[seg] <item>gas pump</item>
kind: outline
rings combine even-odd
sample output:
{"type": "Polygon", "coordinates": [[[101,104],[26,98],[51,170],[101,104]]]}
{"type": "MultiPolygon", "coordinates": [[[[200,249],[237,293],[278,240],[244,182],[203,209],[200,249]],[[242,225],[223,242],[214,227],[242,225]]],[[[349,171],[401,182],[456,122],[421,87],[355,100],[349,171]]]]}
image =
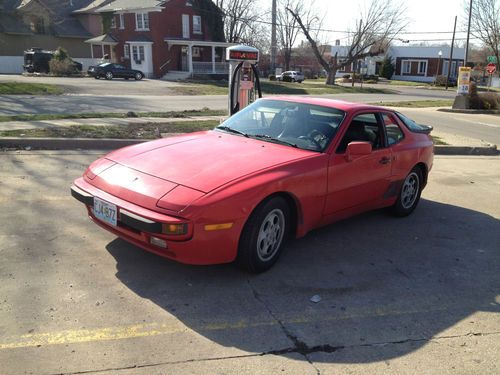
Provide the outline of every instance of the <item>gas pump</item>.
{"type": "Polygon", "coordinates": [[[258,71],[256,66],[259,59],[259,50],[250,46],[242,45],[227,47],[226,54],[226,60],[230,63],[229,78],[229,114],[232,115],[245,107],[256,99],[256,93],[260,99],[262,95],[258,71]]]}

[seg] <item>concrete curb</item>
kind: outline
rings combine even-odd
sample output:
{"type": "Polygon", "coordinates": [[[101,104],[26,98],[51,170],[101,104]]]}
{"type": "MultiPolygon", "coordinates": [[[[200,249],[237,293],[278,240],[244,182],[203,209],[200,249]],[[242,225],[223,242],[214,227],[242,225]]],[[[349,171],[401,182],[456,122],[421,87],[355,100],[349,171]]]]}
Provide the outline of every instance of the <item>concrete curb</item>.
{"type": "Polygon", "coordinates": [[[0,139],[0,148],[25,148],[49,150],[73,150],[77,149],[86,150],[109,150],[116,149],[130,145],[146,142],[147,140],[140,139],[109,139],[105,138],[101,139],[85,138],[37,138],[5,137],[0,139]]]}
{"type": "MultiPolygon", "coordinates": [[[[35,150],[113,150],[130,145],[142,143],[151,140],[137,139],[102,139],[80,138],[33,138],[5,137],[0,139],[0,149],[11,148],[29,148],[35,150]]],[[[465,146],[435,145],[434,150],[436,155],[498,155],[497,145],[490,144],[486,146],[465,146]]]]}
{"type": "Polygon", "coordinates": [[[466,109],[462,109],[442,108],[438,108],[437,111],[444,112],[454,113],[469,114],[500,114],[500,110],[484,110],[466,109]]]}
{"type": "Polygon", "coordinates": [[[435,155],[480,155],[484,156],[493,155],[497,155],[498,153],[497,146],[491,144],[487,146],[462,146],[440,145],[435,145],[434,150],[435,155]]]}

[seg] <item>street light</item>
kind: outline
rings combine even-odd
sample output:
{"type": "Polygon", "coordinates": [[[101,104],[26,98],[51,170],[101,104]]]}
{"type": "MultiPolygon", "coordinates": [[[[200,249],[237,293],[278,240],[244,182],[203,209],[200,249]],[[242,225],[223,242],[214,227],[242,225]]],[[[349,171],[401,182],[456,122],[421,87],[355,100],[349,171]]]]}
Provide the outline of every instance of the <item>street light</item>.
{"type": "Polygon", "coordinates": [[[437,85],[437,79],[439,71],[441,56],[442,58],[442,53],[441,49],[438,53],[438,61],[436,73],[435,78],[435,85],[437,85]]]}

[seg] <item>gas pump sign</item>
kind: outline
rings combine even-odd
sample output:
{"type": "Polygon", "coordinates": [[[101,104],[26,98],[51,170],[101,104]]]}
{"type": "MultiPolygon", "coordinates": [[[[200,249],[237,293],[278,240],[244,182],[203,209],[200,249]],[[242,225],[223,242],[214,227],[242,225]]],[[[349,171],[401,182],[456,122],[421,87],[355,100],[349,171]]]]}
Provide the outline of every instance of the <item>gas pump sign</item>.
{"type": "Polygon", "coordinates": [[[459,67],[459,72],[457,88],[457,93],[460,94],[468,94],[469,92],[471,74],[471,70],[473,70],[469,67],[459,67]]]}
{"type": "Polygon", "coordinates": [[[258,52],[243,51],[235,50],[230,50],[228,60],[232,60],[249,61],[249,60],[253,61],[257,61],[259,60],[259,56],[258,52]]]}

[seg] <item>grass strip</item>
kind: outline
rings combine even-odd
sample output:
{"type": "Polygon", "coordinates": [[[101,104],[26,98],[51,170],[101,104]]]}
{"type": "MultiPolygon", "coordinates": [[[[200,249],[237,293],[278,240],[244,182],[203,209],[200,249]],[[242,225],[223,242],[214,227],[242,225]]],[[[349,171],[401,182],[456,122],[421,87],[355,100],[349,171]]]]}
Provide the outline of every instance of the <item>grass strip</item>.
{"type": "Polygon", "coordinates": [[[211,110],[207,108],[203,108],[202,110],[189,110],[181,111],[159,112],[132,112],[132,115],[125,113],[88,113],[66,114],[63,113],[59,114],[33,114],[4,116],[0,116],[0,122],[15,121],[40,121],[64,119],[77,119],[100,118],[119,118],[142,117],[167,118],[182,118],[204,116],[223,116],[227,115],[227,111],[223,110],[211,110]]]}
{"type": "Polygon", "coordinates": [[[453,103],[453,100],[442,99],[444,100],[432,100],[410,101],[388,102],[374,102],[369,104],[380,106],[389,107],[401,107],[416,108],[439,107],[451,107],[453,103]]]}
{"type": "Polygon", "coordinates": [[[17,82],[0,82],[0,95],[59,95],[65,92],[60,86],[50,84],[34,83],[27,83],[17,82]]]}
{"type": "Polygon", "coordinates": [[[212,129],[220,123],[216,120],[206,120],[202,121],[190,121],[162,123],[130,124],[123,126],[106,126],[84,125],[58,126],[39,129],[12,130],[0,131],[0,137],[53,138],[103,138],[126,139],[152,139],[156,138],[158,133],[187,133],[212,129]]]}
{"type": "MultiPolygon", "coordinates": [[[[392,90],[368,87],[360,88],[359,86],[353,87],[339,86],[341,85],[328,86],[320,81],[314,81],[308,82],[307,80],[302,83],[283,82],[262,80],[261,85],[263,94],[294,95],[313,95],[332,94],[355,93],[395,93],[392,90]]],[[[227,95],[228,91],[228,85],[227,81],[189,81],[185,83],[180,83],[171,89],[177,94],[182,95],[227,95]]]]}

